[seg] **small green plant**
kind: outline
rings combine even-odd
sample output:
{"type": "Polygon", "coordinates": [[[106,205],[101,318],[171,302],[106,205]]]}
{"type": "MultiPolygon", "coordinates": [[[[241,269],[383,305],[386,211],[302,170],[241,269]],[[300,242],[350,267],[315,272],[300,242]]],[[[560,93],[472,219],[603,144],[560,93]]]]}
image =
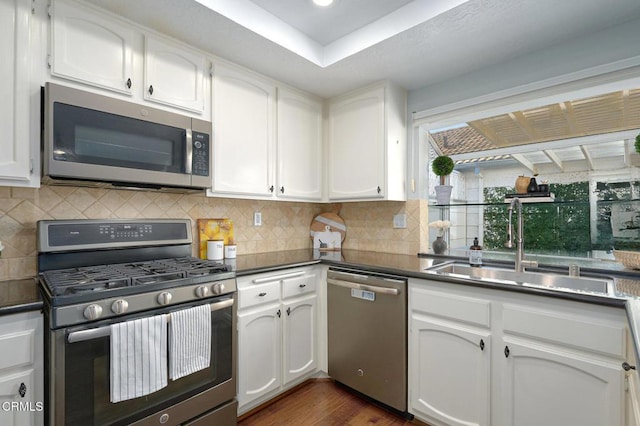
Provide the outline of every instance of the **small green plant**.
{"type": "Polygon", "coordinates": [[[440,176],[440,185],[445,185],[445,177],[449,175],[453,171],[454,167],[454,163],[450,156],[442,155],[435,158],[432,163],[432,169],[435,175],[440,176]]]}
{"type": "Polygon", "coordinates": [[[640,153],[640,134],[638,134],[635,139],[635,148],[636,152],[640,153]]]}

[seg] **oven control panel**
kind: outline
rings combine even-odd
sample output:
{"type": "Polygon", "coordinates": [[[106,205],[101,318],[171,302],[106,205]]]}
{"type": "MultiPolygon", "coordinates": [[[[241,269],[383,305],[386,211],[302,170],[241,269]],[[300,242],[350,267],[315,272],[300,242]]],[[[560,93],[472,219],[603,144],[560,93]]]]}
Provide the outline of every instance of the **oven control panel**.
{"type": "Polygon", "coordinates": [[[39,252],[66,250],[80,250],[90,247],[108,248],[113,247],[125,247],[133,245],[160,245],[184,243],[192,243],[190,221],[173,221],[153,220],[135,221],[131,222],[114,220],[88,220],[86,221],[58,221],[40,224],[38,230],[40,243],[39,252]]]}
{"type": "Polygon", "coordinates": [[[208,298],[215,303],[215,298],[223,295],[235,293],[237,289],[236,278],[219,280],[163,289],[137,294],[127,295],[65,306],[54,307],[54,324],[56,328],[84,323],[91,321],[113,318],[140,312],[183,303],[194,302],[208,298]]]}

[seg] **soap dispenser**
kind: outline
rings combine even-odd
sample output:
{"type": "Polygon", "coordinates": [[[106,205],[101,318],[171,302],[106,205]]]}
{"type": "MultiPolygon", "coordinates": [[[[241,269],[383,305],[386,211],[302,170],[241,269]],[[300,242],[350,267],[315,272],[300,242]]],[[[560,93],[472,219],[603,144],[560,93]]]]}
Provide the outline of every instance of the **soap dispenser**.
{"type": "Polygon", "coordinates": [[[469,254],[469,262],[470,266],[482,266],[482,246],[479,245],[478,237],[475,237],[473,243],[470,247],[469,254]]]}

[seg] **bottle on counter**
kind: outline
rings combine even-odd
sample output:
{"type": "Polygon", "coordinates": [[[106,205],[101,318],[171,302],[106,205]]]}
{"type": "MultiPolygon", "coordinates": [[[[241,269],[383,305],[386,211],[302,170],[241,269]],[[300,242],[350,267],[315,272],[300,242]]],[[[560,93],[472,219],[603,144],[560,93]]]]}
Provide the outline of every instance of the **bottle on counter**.
{"type": "Polygon", "coordinates": [[[478,239],[479,238],[475,237],[473,243],[470,247],[469,254],[469,262],[470,266],[482,266],[482,246],[479,245],[478,239]]]}

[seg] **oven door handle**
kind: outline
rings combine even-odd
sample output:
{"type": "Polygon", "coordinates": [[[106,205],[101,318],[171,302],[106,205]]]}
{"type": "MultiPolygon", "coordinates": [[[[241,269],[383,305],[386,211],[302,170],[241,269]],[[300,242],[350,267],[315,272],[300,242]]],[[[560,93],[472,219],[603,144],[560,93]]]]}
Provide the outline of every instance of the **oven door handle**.
{"type": "MultiPolygon", "coordinates": [[[[110,336],[112,327],[108,326],[85,330],[82,330],[69,333],[67,337],[67,343],[73,343],[80,342],[110,336]]],[[[234,304],[234,299],[232,298],[223,301],[210,304],[211,311],[215,311],[229,307],[234,304]]],[[[167,316],[167,321],[170,321],[170,312],[167,316]]]]}

